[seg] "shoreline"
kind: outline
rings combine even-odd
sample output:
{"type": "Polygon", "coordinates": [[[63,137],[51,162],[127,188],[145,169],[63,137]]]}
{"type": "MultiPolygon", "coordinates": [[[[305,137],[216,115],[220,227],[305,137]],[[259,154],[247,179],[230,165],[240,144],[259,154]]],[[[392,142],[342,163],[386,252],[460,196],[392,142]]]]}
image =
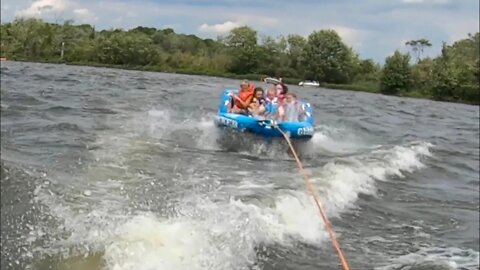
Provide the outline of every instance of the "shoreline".
{"type": "MultiPolygon", "coordinates": [[[[176,70],[170,70],[155,66],[139,66],[117,65],[96,63],[74,62],[69,62],[57,60],[39,60],[35,61],[27,60],[16,60],[6,59],[1,61],[3,65],[6,62],[25,62],[51,64],[63,64],[73,66],[79,66],[103,68],[108,68],[124,70],[128,70],[143,71],[172,74],[193,75],[213,77],[232,79],[236,79],[240,80],[244,79],[260,81],[259,79],[267,75],[261,74],[223,74],[211,72],[205,72],[189,70],[184,70],[180,69],[176,70]]],[[[340,90],[378,94],[383,95],[373,81],[368,83],[363,83],[340,84],[324,83],[320,83],[319,89],[336,90],[340,90]]],[[[480,105],[480,99],[477,103],[460,100],[434,99],[433,97],[424,94],[417,90],[413,90],[413,91],[401,93],[399,95],[385,95],[387,96],[405,97],[417,99],[429,100],[433,101],[463,104],[476,106],[480,105]]],[[[298,86],[297,81],[302,81],[302,79],[292,78],[283,78],[284,84],[298,86]]]]}

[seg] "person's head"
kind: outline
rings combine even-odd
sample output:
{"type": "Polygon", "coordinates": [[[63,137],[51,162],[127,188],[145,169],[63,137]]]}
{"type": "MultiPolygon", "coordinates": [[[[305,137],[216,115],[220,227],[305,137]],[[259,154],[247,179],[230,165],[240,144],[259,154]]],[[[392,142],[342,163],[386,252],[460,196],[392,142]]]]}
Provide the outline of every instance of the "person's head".
{"type": "Polygon", "coordinates": [[[289,103],[290,103],[296,100],[297,98],[296,94],[289,92],[291,93],[286,93],[285,96],[286,102],[289,103]]]}
{"type": "Polygon", "coordinates": [[[240,85],[240,90],[247,90],[249,86],[249,82],[247,80],[243,80],[241,84],[240,85]]]}
{"type": "Polygon", "coordinates": [[[280,84],[276,84],[275,89],[276,89],[277,95],[285,95],[288,91],[288,89],[286,85],[282,83],[278,83],[280,84]]]}
{"type": "Polygon", "coordinates": [[[264,92],[263,88],[259,87],[256,87],[254,92],[254,96],[256,99],[260,99],[263,98],[264,92]]]}
{"type": "Polygon", "coordinates": [[[281,84],[276,84],[275,86],[276,94],[277,96],[282,94],[283,90],[283,86],[282,88],[281,84]]]}
{"type": "Polygon", "coordinates": [[[277,94],[275,86],[273,86],[269,88],[267,92],[267,97],[271,100],[276,97],[276,93],[277,94]]]}

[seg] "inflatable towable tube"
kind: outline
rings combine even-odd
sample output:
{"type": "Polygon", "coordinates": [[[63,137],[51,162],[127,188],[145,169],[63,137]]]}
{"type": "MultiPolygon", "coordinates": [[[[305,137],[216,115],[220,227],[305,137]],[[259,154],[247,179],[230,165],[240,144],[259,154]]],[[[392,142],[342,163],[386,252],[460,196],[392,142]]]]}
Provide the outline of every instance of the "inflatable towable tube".
{"type": "Polygon", "coordinates": [[[277,122],[271,119],[260,119],[250,115],[237,114],[233,113],[229,113],[227,107],[231,99],[230,95],[235,94],[239,90],[230,90],[226,89],[223,93],[216,118],[215,122],[218,127],[228,128],[240,131],[253,133],[267,138],[278,137],[284,137],[275,126],[276,125],[284,132],[288,134],[290,138],[299,139],[309,139],[313,137],[315,131],[312,106],[307,102],[300,101],[306,114],[306,119],[301,122],[277,122]]]}

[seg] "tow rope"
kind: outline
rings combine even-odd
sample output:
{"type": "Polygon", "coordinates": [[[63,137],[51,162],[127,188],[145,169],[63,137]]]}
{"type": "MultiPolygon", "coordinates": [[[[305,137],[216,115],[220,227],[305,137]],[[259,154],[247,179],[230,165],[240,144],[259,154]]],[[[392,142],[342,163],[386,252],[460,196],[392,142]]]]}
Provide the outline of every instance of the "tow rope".
{"type": "Polygon", "coordinates": [[[326,216],[322,206],[320,202],[320,197],[311,183],[308,175],[304,170],[303,165],[297,155],[289,137],[278,125],[275,121],[271,121],[270,124],[279,131],[287,142],[294,157],[298,165],[299,173],[303,176],[306,187],[310,194],[313,198],[318,209],[321,217],[329,234],[332,243],[338,255],[341,264],[344,270],[350,270],[348,263],[344,255],[336,238],[336,236],[331,224],[326,216]]]}

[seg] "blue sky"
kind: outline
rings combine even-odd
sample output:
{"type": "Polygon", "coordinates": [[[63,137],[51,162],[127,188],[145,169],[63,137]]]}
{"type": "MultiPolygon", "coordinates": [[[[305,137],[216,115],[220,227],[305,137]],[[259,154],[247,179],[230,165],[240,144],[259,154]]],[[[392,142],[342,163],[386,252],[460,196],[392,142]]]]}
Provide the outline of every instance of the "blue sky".
{"type": "Polygon", "coordinates": [[[161,28],[171,27],[178,33],[194,34],[203,38],[215,38],[226,33],[235,26],[248,25],[258,31],[259,36],[266,35],[276,37],[280,35],[299,34],[306,37],[315,30],[326,29],[335,29],[347,44],[360,54],[360,58],[371,58],[380,63],[397,49],[408,51],[404,44],[407,40],[425,38],[430,40],[434,46],[426,50],[425,55],[435,56],[439,53],[442,41],[450,43],[479,31],[479,0],[330,0],[307,1],[267,0],[263,1],[245,0],[178,0],[118,0],[1,0],[1,20],[6,23],[17,17],[36,17],[55,22],[71,19],[76,23],[88,23],[95,25],[97,29],[122,28],[127,29],[139,26],[145,26],[161,28]]]}

